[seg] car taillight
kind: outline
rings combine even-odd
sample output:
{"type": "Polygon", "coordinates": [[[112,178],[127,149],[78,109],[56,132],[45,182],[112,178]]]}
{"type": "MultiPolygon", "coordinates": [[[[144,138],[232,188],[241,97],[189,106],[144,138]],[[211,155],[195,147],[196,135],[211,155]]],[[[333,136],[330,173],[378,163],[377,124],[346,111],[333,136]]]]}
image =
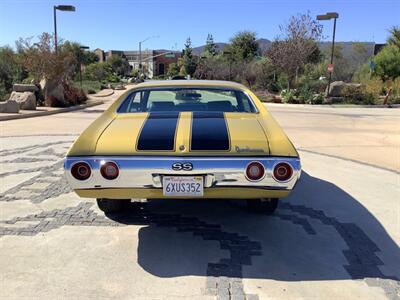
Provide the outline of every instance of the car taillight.
{"type": "Polygon", "coordinates": [[[273,174],[275,179],[279,181],[285,181],[289,180],[292,176],[293,173],[293,169],[292,168],[288,163],[282,162],[283,163],[279,163],[274,167],[273,174]]]}
{"type": "Polygon", "coordinates": [[[263,178],[265,171],[264,167],[261,163],[257,162],[252,162],[247,166],[246,171],[246,176],[248,180],[253,181],[257,181],[263,178]]]}
{"type": "Polygon", "coordinates": [[[100,169],[101,174],[104,178],[108,180],[112,180],[117,178],[119,174],[119,169],[116,163],[112,162],[107,162],[103,164],[100,169]]]}
{"type": "Polygon", "coordinates": [[[84,180],[88,179],[91,175],[91,169],[89,164],[85,162],[77,162],[79,163],[75,163],[71,168],[71,173],[74,178],[78,180],[84,180]]]}

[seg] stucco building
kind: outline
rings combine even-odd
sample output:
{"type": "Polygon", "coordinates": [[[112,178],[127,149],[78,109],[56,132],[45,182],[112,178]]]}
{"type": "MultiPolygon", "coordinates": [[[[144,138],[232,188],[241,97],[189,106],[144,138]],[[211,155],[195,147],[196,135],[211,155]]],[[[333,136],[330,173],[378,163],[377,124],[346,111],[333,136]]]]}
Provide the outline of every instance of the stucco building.
{"type": "MultiPolygon", "coordinates": [[[[172,63],[177,63],[182,54],[180,51],[175,51],[160,49],[158,50],[145,50],[141,51],[141,60],[144,74],[149,78],[153,78],[155,76],[166,75],[168,70],[169,65],[172,63]]],[[[113,56],[117,55],[127,60],[132,70],[139,70],[139,55],[140,57],[139,51],[132,51],[110,50],[106,52],[98,48],[93,52],[99,57],[99,61],[102,62],[106,61],[113,56]]]]}

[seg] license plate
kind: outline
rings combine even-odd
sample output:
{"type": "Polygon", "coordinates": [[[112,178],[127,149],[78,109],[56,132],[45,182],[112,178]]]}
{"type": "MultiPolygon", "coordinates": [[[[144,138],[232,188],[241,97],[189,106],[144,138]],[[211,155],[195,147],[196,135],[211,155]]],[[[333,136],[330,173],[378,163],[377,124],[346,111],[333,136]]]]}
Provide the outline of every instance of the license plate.
{"type": "Polygon", "coordinates": [[[203,177],[199,176],[195,176],[191,177],[187,176],[164,176],[163,179],[163,196],[185,196],[194,197],[203,196],[203,189],[204,191],[203,182],[203,177]]]}

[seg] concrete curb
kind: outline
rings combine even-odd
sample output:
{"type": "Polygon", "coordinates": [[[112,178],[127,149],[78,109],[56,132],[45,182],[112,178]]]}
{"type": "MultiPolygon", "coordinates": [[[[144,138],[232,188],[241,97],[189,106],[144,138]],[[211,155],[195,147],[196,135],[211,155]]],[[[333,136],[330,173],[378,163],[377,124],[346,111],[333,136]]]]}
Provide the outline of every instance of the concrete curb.
{"type": "Polygon", "coordinates": [[[107,94],[98,94],[88,95],[88,97],[93,99],[94,98],[101,98],[110,96],[114,94],[114,90],[112,90],[107,94]]]}
{"type": "Polygon", "coordinates": [[[48,111],[39,111],[36,113],[23,114],[6,116],[0,116],[0,122],[4,121],[20,119],[36,117],[51,115],[61,113],[69,112],[83,109],[103,104],[104,102],[101,100],[95,100],[90,103],[63,108],[60,108],[56,110],[48,111]]]}

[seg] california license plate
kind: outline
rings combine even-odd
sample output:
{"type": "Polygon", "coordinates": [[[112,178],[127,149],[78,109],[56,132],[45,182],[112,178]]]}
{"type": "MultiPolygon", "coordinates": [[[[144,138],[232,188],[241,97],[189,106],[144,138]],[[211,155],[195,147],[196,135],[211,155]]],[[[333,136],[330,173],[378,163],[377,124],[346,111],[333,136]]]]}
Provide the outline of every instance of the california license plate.
{"type": "Polygon", "coordinates": [[[203,183],[203,177],[199,176],[164,176],[163,179],[163,196],[181,196],[196,197],[203,196],[203,192],[204,188],[203,183]]]}

